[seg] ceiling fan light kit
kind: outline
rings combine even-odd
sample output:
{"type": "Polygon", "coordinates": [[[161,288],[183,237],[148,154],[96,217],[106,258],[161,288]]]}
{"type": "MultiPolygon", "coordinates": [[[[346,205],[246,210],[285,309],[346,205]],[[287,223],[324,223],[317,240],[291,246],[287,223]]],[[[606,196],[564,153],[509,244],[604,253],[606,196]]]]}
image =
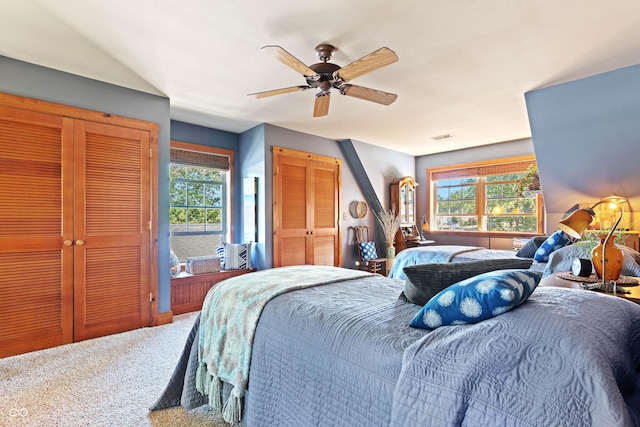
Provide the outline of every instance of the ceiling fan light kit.
{"type": "Polygon", "coordinates": [[[280,46],[266,46],[261,49],[271,54],[285,65],[302,74],[307,82],[307,86],[295,86],[250,94],[259,99],[271,96],[311,89],[316,89],[313,117],[320,117],[328,115],[331,88],[338,90],[340,94],[357,98],[385,105],[389,105],[397,99],[397,95],[390,93],[351,84],[347,84],[348,81],[398,61],[397,55],[390,49],[383,47],[343,67],[328,62],[336,51],[335,47],[329,44],[323,43],[315,47],[316,54],[321,62],[307,66],[280,46]]]}

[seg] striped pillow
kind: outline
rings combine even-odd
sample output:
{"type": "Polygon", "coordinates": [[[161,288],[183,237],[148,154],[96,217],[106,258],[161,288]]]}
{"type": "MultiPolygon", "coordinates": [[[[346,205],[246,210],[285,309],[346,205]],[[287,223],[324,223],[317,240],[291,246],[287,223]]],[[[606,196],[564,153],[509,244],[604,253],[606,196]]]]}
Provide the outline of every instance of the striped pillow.
{"type": "Polygon", "coordinates": [[[225,251],[224,242],[222,245],[218,246],[215,248],[216,254],[220,259],[220,268],[225,271],[225,251]]]}
{"type": "Polygon", "coordinates": [[[251,258],[251,252],[252,244],[250,243],[239,244],[233,243],[224,243],[224,270],[245,269],[252,269],[251,258]]]}

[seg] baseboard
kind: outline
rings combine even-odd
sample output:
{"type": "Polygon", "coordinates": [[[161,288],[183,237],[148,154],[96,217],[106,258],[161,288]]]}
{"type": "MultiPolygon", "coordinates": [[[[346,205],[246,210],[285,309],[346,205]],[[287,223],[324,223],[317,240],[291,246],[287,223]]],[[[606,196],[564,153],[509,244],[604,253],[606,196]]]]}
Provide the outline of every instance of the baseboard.
{"type": "Polygon", "coordinates": [[[167,312],[161,313],[158,314],[158,326],[161,325],[168,324],[172,323],[173,318],[173,314],[172,310],[167,312]]]}

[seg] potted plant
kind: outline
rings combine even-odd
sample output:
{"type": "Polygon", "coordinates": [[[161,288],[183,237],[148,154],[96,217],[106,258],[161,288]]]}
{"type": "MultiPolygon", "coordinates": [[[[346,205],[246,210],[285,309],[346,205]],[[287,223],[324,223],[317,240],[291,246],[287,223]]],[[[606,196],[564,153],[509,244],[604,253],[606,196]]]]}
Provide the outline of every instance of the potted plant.
{"type": "Polygon", "coordinates": [[[381,205],[379,212],[375,213],[379,223],[381,225],[385,238],[387,248],[386,251],[386,258],[395,258],[395,249],[393,245],[394,244],[395,236],[400,226],[401,219],[396,213],[395,205],[389,210],[384,210],[381,205]]]}
{"type": "MultiPolygon", "coordinates": [[[[598,230],[588,229],[583,234],[581,239],[577,243],[580,245],[590,254],[593,249],[600,244],[602,239],[609,233],[609,229],[598,230]]],[[[611,237],[614,239],[614,243],[619,246],[624,245],[626,241],[628,228],[618,228],[611,237]]]]}
{"type": "Polygon", "coordinates": [[[517,191],[516,193],[518,197],[522,197],[528,193],[540,192],[541,188],[538,170],[536,166],[530,164],[527,174],[520,179],[517,183],[517,191]]]}

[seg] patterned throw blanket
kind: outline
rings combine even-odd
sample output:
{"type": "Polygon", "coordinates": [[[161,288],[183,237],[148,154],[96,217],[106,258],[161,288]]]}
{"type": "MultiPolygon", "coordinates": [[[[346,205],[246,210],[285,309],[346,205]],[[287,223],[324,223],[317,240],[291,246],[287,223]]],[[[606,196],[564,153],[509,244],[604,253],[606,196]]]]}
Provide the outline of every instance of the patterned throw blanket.
{"type": "Polygon", "coordinates": [[[291,266],[264,270],[254,273],[228,279],[215,286],[206,296],[201,313],[198,354],[197,390],[209,397],[209,403],[212,408],[222,410],[223,417],[228,423],[240,422],[242,415],[242,398],[248,387],[249,370],[254,336],[258,321],[264,307],[269,300],[283,293],[304,288],[367,276],[371,273],[328,266],[291,266]],[[222,381],[232,384],[233,388],[227,402],[222,406],[222,381]]]}

